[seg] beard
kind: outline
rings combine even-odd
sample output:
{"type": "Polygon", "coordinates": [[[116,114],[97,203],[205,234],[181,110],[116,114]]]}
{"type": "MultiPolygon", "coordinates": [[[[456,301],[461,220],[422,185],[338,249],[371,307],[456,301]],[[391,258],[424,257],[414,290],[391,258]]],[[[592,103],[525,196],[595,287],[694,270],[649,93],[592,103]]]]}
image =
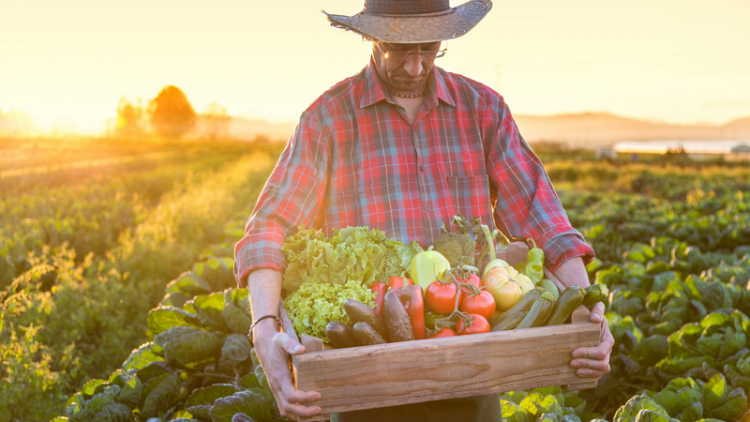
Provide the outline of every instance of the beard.
{"type": "Polygon", "coordinates": [[[423,86],[427,78],[428,74],[427,70],[424,70],[418,77],[413,77],[403,72],[398,72],[398,71],[388,75],[386,82],[393,90],[400,91],[413,91],[423,86]]]}

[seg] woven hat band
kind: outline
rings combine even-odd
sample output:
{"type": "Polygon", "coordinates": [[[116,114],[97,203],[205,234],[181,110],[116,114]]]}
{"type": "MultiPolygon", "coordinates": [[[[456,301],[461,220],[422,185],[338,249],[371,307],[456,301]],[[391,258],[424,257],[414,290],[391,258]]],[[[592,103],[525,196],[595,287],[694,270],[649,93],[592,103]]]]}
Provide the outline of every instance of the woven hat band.
{"type": "Polygon", "coordinates": [[[418,15],[449,11],[450,9],[449,0],[366,0],[365,4],[364,13],[375,15],[418,15]]]}

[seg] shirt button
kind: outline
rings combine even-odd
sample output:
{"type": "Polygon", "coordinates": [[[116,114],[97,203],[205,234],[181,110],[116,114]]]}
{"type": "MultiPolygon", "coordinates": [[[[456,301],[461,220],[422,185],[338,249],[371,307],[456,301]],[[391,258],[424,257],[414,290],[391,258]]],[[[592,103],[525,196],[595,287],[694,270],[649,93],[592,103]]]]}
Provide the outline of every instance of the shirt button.
{"type": "Polygon", "coordinates": [[[423,166],[419,166],[419,171],[422,172],[424,171],[423,166]]]}
{"type": "Polygon", "coordinates": [[[425,210],[430,210],[430,207],[429,206],[425,206],[424,209],[425,210]]]}

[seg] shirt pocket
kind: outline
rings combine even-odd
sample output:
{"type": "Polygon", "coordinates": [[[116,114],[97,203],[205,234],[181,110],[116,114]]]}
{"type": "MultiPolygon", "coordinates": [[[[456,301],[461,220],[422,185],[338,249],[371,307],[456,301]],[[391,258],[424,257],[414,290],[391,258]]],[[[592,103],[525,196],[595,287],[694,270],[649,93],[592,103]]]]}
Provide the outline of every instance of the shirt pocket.
{"type": "Polygon", "coordinates": [[[482,224],[486,224],[493,230],[495,226],[493,216],[493,205],[491,199],[489,178],[486,174],[466,177],[464,176],[448,176],[447,178],[452,206],[452,215],[459,214],[468,219],[478,217],[481,219],[482,224]]]}

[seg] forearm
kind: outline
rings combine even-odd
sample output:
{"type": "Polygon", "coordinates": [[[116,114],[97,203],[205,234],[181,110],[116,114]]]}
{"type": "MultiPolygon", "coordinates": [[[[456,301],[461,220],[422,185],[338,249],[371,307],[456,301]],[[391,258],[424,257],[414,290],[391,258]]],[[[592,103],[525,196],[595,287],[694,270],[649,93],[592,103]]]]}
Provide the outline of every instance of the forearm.
{"type": "MultiPolygon", "coordinates": [[[[281,272],[276,270],[264,268],[252,271],[248,277],[247,282],[252,315],[254,320],[265,315],[278,315],[281,289],[281,283],[282,277],[281,272]]],[[[275,319],[267,319],[258,324],[255,329],[256,336],[262,332],[266,332],[277,331],[278,329],[275,319]]]]}
{"type": "Polygon", "coordinates": [[[561,281],[561,283],[566,287],[573,285],[578,285],[583,288],[588,287],[590,284],[584,263],[582,259],[580,257],[569,260],[563,263],[553,274],[561,281]]]}

